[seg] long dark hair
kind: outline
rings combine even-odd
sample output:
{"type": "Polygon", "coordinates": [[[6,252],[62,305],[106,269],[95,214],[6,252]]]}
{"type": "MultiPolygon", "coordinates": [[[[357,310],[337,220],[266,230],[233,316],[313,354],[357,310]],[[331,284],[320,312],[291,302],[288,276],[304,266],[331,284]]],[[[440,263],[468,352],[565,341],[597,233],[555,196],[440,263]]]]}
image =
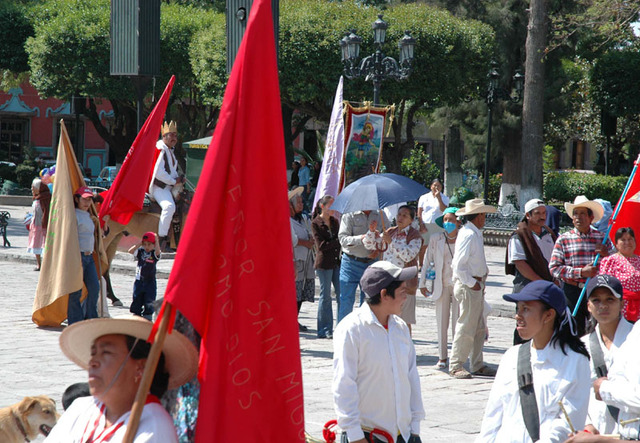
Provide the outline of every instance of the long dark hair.
{"type": "MultiPolygon", "coordinates": [[[[567,346],[573,351],[590,358],[589,354],[584,343],[577,336],[573,335],[569,322],[576,320],[572,319],[568,319],[565,323],[564,321],[566,316],[571,314],[565,312],[561,314],[556,311],[556,314],[554,322],[554,332],[551,340],[551,344],[559,346],[562,351],[565,355],[568,355],[565,348],[567,346]]],[[[544,306],[545,310],[555,309],[546,303],[541,301],[544,306]]]]}
{"type": "Polygon", "coordinates": [[[621,227],[623,228],[619,228],[616,232],[614,241],[616,244],[618,240],[622,238],[624,234],[628,234],[633,238],[635,239],[635,235],[633,229],[630,227],[621,227]]]}
{"type": "MultiPolygon", "coordinates": [[[[161,354],[158,363],[150,389],[150,393],[158,398],[162,397],[167,390],[170,374],[165,369],[165,361],[164,354],[161,354]]],[[[131,358],[135,360],[147,359],[151,348],[151,344],[139,338],[136,343],[136,338],[125,334],[127,348],[129,352],[133,349],[131,353],[131,358]]]]}
{"type": "Polygon", "coordinates": [[[329,201],[334,199],[334,197],[330,195],[326,195],[321,198],[318,201],[313,211],[311,219],[312,218],[313,219],[322,213],[322,209],[320,205],[326,205],[329,201]]]}

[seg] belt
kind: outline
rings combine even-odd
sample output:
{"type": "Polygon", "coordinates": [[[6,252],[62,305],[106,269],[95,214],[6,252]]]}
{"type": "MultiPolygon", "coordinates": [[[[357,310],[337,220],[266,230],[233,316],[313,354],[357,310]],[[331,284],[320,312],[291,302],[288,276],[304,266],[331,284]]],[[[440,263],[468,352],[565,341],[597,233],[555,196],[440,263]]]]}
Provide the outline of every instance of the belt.
{"type": "Polygon", "coordinates": [[[92,251],[86,252],[88,251],[81,251],[81,254],[87,256],[92,255],[93,252],[92,251]]]}
{"type": "Polygon", "coordinates": [[[356,261],[366,263],[371,263],[375,261],[375,259],[372,259],[360,257],[355,256],[350,254],[344,253],[344,255],[356,261]]]}
{"type": "Polygon", "coordinates": [[[573,286],[580,288],[580,289],[584,287],[586,285],[582,282],[575,282],[565,280],[564,283],[573,286]]]}

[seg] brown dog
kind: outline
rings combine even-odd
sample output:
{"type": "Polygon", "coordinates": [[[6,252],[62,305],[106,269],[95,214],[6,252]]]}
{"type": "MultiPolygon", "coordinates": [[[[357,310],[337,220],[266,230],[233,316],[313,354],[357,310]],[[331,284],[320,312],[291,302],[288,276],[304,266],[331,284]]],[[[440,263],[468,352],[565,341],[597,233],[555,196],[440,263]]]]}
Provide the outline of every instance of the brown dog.
{"type": "Polygon", "coordinates": [[[0,409],[0,442],[5,443],[20,443],[34,439],[41,433],[46,436],[48,435],[60,416],[56,409],[54,400],[46,396],[37,396],[33,397],[26,397],[20,402],[10,406],[0,409]]]}

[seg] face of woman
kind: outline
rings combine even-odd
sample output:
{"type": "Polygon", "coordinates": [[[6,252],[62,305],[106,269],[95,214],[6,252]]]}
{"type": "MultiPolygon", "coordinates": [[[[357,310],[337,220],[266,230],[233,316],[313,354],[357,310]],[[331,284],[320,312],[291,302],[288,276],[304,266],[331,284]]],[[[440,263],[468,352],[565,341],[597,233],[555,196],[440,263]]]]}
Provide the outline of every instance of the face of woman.
{"type": "Polygon", "coordinates": [[[294,209],[295,213],[301,213],[303,210],[303,201],[301,196],[296,196],[294,202],[294,209]]]}
{"type": "Polygon", "coordinates": [[[614,296],[609,289],[602,287],[594,289],[589,297],[587,305],[589,311],[599,324],[604,325],[619,321],[622,305],[621,300],[614,296]]]}
{"type": "Polygon", "coordinates": [[[624,233],[621,238],[616,241],[616,247],[619,252],[624,256],[629,257],[633,255],[636,248],[636,242],[634,238],[628,233],[624,233]]]}
{"type": "Polygon", "coordinates": [[[437,182],[432,183],[430,187],[432,193],[441,192],[442,192],[442,185],[439,181],[435,181],[437,182]]]}
{"type": "Polygon", "coordinates": [[[443,217],[443,223],[452,223],[456,225],[456,229],[455,230],[451,232],[451,234],[456,233],[459,227],[459,223],[455,214],[453,213],[445,213],[443,217]]]}
{"type": "Polygon", "coordinates": [[[89,208],[92,201],[93,200],[89,197],[86,198],[84,197],[77,196],[78,205],[78,209],[85,211],[88,211],[89,208]]]}
{"type": "Polygon", "coordinates": [[[334,201],[334,199],[332,198],[325,204],[320,204],[323,216],[325,214],[332,216],[334,212],[334,211],[330,209],[334,201]]]}
{"type": "Polygon", "coordinates": [[[401,208],[398,212],[396,216],[396,221],[398,228],[403,229],[410,225],[412,223],[413,219],[412,219],[410,211],[406,208],[401,208]]]}
{"type": "Polygon", "coordinates": [[[555,318],[553,309],[545,309],[545,305],[541,301],[534,300],[532,301],[521,301],[517,303],[517,312],[515,318],[517,323],[516,328],[520,336],[524,340],[532,339],[541,332],[550,327],[553,329],[553,323],[555,318]]]}
{"type": "Polygon", "coordinates": [[[137,390],[137,386],[140,380],[145,360],[134,360],[129,358],[115,381],[116,374],[127,357],[128,353],[125,336],[120,334],[100,336],[92,345],[88,371],[90,393],[94,396],[100,398],[103,402],[108,403],[109,398],[121,396],[137,390]]]}

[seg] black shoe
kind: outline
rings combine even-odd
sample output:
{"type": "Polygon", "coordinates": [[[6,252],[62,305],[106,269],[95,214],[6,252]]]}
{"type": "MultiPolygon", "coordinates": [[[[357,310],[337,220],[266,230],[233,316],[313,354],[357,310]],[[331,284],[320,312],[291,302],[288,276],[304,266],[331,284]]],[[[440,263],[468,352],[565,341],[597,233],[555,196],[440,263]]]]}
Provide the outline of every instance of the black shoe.
{"type": "Polygon", "coordinates": [[[299,332],[304,332],[308,331],[308,328],[307,327],[302,325],[299,322],[299,332]]]}

